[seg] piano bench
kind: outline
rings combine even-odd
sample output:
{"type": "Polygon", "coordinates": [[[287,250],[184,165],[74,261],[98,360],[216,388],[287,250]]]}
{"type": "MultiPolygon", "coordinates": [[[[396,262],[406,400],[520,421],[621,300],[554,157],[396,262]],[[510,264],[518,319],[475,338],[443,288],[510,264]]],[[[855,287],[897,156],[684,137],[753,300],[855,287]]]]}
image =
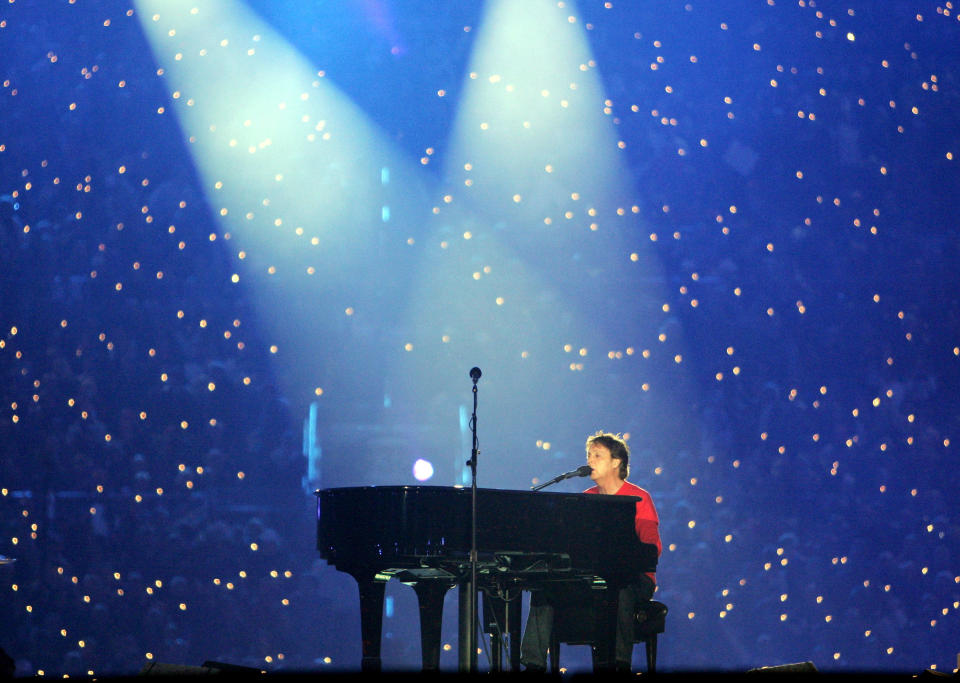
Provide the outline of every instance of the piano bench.
{"type": "MultiPolygon", "coordinates": [[[[560,644],[565,643],[569,645],[591,645],[595,671],[597,663],[596,650],[593,646],[596,639],[589,619],[585,619],[574,611],[565,615],[558,609],[555,614],[550,647],[551,673],[559,674],[559,662],[560,644]]],[[[665,619],[668,609],[664,603],[653,600],[638,603],[635,613],[633,643],[645,643],[647,673],[652,674],[656,673],[657,644],[658,635],[665,631],[665,619]]]]}

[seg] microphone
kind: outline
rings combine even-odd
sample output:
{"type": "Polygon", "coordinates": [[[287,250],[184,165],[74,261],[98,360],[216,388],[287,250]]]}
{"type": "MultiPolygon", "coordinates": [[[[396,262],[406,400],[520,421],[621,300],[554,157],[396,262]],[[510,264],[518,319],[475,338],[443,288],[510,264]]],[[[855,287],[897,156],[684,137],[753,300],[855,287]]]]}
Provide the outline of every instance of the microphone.
{"type": "Polygon", "coordinates": [[[566,473],[563,478],[574,477],[572,476],[581,477],[588,476],[592,473],[592,468],[588,465],[584,465],[571,472],[566,473]]]}
{"type": "Polygon", "coordinates": [[[589,476],[593,469],[588,465],[583,465],[576,469],[557,476],[547,482],[531,488],[531,490],[536,491],[568,478],[589,476]]]}
{"type": "Polygon", "coordinates": [[[479,367],[474,367],[470,370],[469,375],[475,384],[479,380],[482,375],[482,373],[479,367]]]}

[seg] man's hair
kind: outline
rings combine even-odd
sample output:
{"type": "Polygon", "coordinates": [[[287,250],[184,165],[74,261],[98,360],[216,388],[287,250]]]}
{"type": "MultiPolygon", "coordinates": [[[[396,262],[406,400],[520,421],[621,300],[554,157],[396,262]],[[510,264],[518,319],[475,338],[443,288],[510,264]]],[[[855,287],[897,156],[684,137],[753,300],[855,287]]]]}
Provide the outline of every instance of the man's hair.
{"type": "Polygon", "coordinates": [[[598,431],[586,439],[586,447],[587,451],[593,443],[606,447],[610,452],[611,458],[615,458],[620,460],[619,471],[619,479],[626,480],[629,474],[629,457],[630,449],[626,442],[619,434],[615,434],[598,431]]]}

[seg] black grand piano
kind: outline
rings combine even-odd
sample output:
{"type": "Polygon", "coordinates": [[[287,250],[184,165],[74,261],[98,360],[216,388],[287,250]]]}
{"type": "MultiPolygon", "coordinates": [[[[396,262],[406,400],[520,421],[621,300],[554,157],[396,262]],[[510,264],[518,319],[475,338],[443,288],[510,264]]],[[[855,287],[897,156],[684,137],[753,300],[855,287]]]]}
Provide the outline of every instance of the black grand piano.
{"type": "MultiPolygon", "coordinates": [[[[535,590],[550,582],[578,582],[603,592],[597,626],[609,635],[600,653],[600,664],[612,666],[616,615],[616,598],[620,587],[635,580],[640,573],[656,568],[656,547],[641,543],[634,534],[635,497],[477,488],[477,587],[483,595],[484,621],[492,637],[494,670],[498,670],[503,636],[509,634],[511,669],[519,669],[520,599],[522,590],[535,590]]],[[[469,584],[471,539],[472,498],[470,489],[429,486],[373,486],[318,490],[318,546],[322,559],[356,579],[360,595],[363,671],[379,671],[382,622],[385,583],[394,577],[417,591],[420,619],[423,670],[438,670],[439,664],[443,599],[450,587],[469,584]]],[[[464,669],[464,596],[461,592],[460,661],[464,669]]]]}

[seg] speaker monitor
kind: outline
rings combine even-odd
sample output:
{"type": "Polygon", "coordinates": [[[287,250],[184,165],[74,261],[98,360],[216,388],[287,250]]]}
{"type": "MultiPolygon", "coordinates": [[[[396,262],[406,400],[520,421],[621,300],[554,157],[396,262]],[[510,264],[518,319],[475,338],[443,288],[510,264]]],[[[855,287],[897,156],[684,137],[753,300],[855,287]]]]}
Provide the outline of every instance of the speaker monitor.
{"type": "Polygon", "coordinates": [[[748,670],[747,673],[817,673],[817,669],[811,661],[805,661],[778,665],[761,667],[748,670]]]}
{"type": "Polygon", "coordinates": [[[226,673],[236,675],[255,675],[264,674],[262,670],[255,668],[219,662],[213,661],[206,661],[200,666],[185,665],[157,662],[149,662],[140,670],[139,675],[162,675],[166,676],[177,675],[202,675],[226,673]]]}
{"type": "Polygon", "coordinates": [[[186,665],[158,662],[148,662],[143,667],[138,675],[158,675],[165,676],[215,674],[220,673],[220,671],[206,666],[198,666],[186,665]]]}

